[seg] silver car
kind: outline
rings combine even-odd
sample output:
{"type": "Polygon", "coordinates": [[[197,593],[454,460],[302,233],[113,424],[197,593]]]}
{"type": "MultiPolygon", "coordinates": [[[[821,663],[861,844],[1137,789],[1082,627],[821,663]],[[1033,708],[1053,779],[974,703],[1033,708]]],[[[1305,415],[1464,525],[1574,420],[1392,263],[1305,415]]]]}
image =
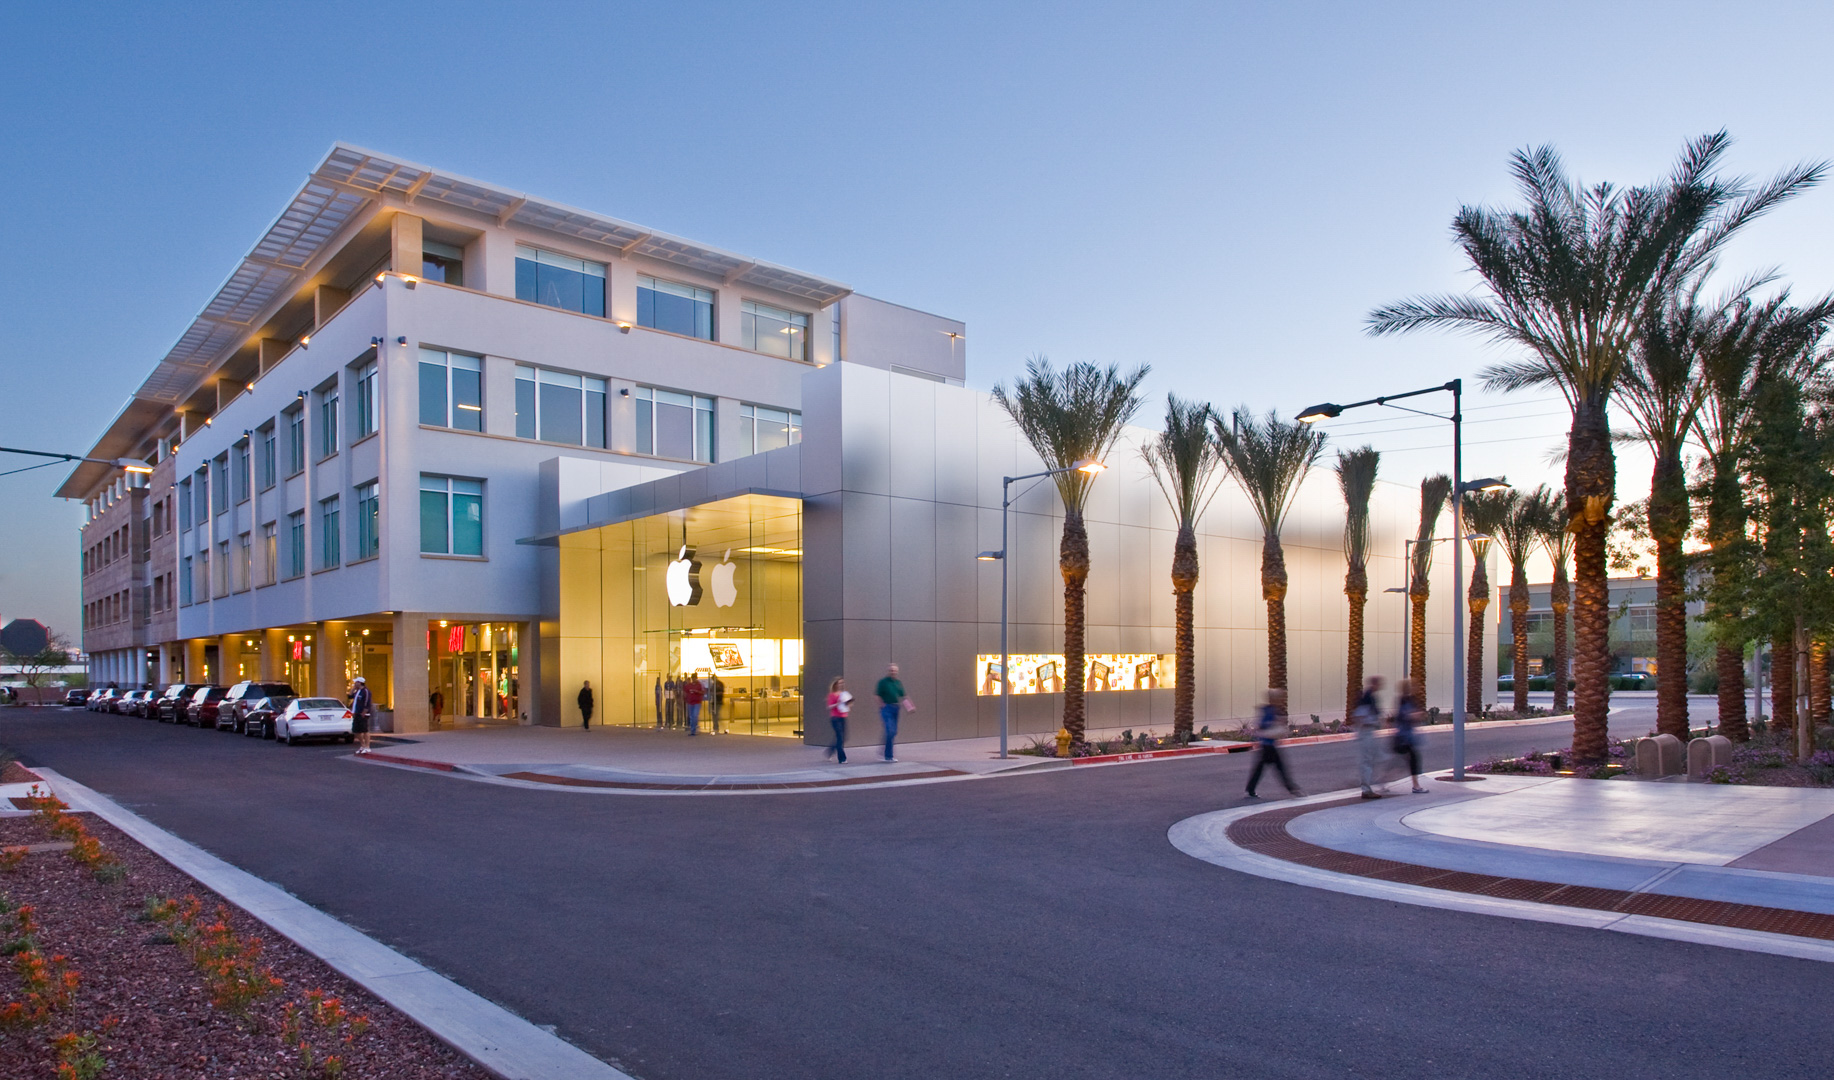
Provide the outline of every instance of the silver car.
{"type": "Polygon", "coordinates": [[[288,703],[273,721],[276,740],[281,743],[294,744],[305,738],[319,738],[340,739],[347,744],[353,741],[353,713],[342,701],[332,698],[311,697],[296,699],[288,703]]]}

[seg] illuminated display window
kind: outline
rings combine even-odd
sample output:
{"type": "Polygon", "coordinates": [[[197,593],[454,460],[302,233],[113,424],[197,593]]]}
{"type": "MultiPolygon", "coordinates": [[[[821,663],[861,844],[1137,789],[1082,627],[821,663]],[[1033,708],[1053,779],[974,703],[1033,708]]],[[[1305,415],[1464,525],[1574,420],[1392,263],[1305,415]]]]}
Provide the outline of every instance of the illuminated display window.
{"type": "MultiPolygon", "coordinates": [[[[1174,660],[1167,654],[1085,654],[1084,691],[1092,693],[1170,688],[1176,685],[1174,660]]],[[[1066,658],[1061,654],[1015,654],[1009,654],[1013,672],[1012,695],[1062,692],[1066,658]]],[[[976,659],[976,693],[982,696],[999,695],[1001,691],[1000,654],[981,654],[976,659]]]]}

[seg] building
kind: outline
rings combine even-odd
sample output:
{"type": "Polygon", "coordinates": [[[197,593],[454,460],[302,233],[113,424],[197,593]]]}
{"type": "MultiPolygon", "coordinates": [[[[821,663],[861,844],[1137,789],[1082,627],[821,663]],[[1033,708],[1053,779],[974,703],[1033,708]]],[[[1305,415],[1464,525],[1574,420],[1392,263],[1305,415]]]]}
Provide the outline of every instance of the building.
{"type": "MultiPolygon", "coordinates": [[[[1609,578],[1608,591],[1611,619],[1609,643],[1612,656],[1610,671],[1614,674],[1653,674],[1657,671],[1656,646],[1656,581],[1647,577],[1609,578]]],[[[1531,676],[1547,674],[1552,667],[1554,614],[1550,603],[1550,584],[1531,584],[1528,620],[1531,676]]],[[[1505,585],[1500,601],[1500,640],[1513,641],[1513,624],[1505,585]]],[[[1705,609],[1703,600],[1689,600],[1685,607],[1691,619],[1700,617],[1705,609]]],[[[1507,648],[1499,657],[1501,671],[1507,672],[1510,660],[1507,648]]],[[[1572,614],[1568,611],[1570,635],[1572,614]]]]}
{"type": "MultiPolygon", "coordinates": [[[[150,475],[86,461],[59,492],[85,501],[85,646],[102,681],[286,679],[303,691],[336,695],[362,673],[393,731],[422,730],[437,720],[577,725],[576,689],[590,679],[608,723],[653,724],[665,682],[684,672],[717,673],[728,687],[726,719],[736,730],[799,736],[834,673],[864,689],[896,657],[921,709],[906,729],[919,738],[989,733],[997,715],[999,568],[974,556],[1000,544],[1000,478],[1040,467],[987,396],[967,389],[964,324],[864,296],[837,282],[340,143],[105,432],[91,458],[146,460],[150,475]]],[[[1089,631],[1091,721],[1144,724],[1169,716],[1171,520],[1139,457],[1136,430],[1094,491],[1089,631]]],[[[1227,489],[1204,520],[1204,583],[1198,604],[1204,716],[1244,717],[1261,687],[1260,531],[1240,494],[1227,489]]],[[[1341,511],[1327,474],[1306,486],[1287,530],[1295,711],[1342,711],[1341,511]]],[[[1019,497],[1012,540],[1015,730],[1052,731],[1061,677],[1061,605],[1053,563],[1061,509],[1047,483],[1019,497]]],[[[1412,491],[1384,485],[1376,503],[1377,579],[1400,579],[1401,537],[1411,531],[1412,491]]],[[[1400,655],[1400,627],[1371,603],[1371,663],[1400,655]]]]}

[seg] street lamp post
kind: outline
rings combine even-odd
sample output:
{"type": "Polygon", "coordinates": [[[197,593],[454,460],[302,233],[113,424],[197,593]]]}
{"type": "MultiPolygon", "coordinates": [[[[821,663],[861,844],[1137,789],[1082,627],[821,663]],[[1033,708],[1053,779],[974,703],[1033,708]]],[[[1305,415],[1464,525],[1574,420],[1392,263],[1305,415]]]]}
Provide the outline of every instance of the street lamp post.
{"type": "MultiPolygon", "coordinates": [[[[1491,490],[1508,485],[1498,480],[1488,478],[1467,484],[1462,481],[1462,380],[1455,379],[1441,385],[1393,395],[1387,395],[1343,405],[1324,403],[1304,410],[1296,417],[1300,422],[1313,423],[1340,415],[1345,410],[1372,405],[1392,407],[1421,415],[1450,420],[1453,426],[1453,458],[1452,485],[1453,537],[1463,538],[1462,495],[1467,491],[1491,490]],[[1450,417],[1392,404],[1396,401],[1439,392],[1449,392],[1454,400],[1450,417]]],[[[1461,543],[1453,543],[1453,628],[1452,694],[1454,773],[1451,779],[1460,783],[1472,778],[1465,774],[1465,757],[1464,602],[1463,552],[1461,543]]]]}
{"type": "Polygon", "coordinates": [[[76,455],[8,447],[0,447],[0,453],[7,453],[40,457],[69,462],[85,462],[102,464],[121,469],[127,472],[139,474],[150,474],[154,470],[142,461],[134,458],[99,459],[76,455]]]}
{"type": "Polygon", "coordinates": [[[1094,459],[1084,459],[1064,468],[1046,470],[1014,477],[1002,477],[1001,529],[1002,541],[1000,550],[980,552],[976,558],[982,561],[999,561],[1001,565],[1001,629],[1000,634],[1001,656],[1000,679],[1001,691],[1000,714],[1000,741],[999,758],[1008,758],[1010,687],[1009,619],[1008,613],[1010,550],[1008,534],[1008,511],[1012,501],[1010,489],[1014,483],[1077,471],[1093,476],[1104,470],[1106,464],[1094,459]]]}

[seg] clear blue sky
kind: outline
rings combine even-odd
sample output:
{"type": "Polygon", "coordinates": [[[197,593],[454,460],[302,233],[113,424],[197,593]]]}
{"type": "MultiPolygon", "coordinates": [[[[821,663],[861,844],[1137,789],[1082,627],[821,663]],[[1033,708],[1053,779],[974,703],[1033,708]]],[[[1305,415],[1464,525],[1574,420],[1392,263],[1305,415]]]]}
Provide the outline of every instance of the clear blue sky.
{"type": "MultiPolygon", "coordinates": [[[[1766,174],[1800,159],[1834,157],[1825,73],[1834,9],[1825,3],[1268,4],[395,4],[9,4],[0,13],[0,444],[83,453],[335,140],[346,140],[848,281],[862,292],[967,320],[971,386],[1011,378],[1029,356],[1152,364],[1150,424],[1166,391],[1284,411],[1475,375],[1490,354],[1472,341],[1431,336],[1372,342],[1361,329],[1371,307],[1409,294],[1470,287],[1446,234],[1459,203],[1509,200],[1505,159],[1517,147],[1552,142],[1585,179],[1640,183],[1665,171],[1685,139],[1723,126],[1735,135],[1734,170],[1766,174]]],[[[51,499],[59,467],[0,480],[0,614],[77,628],[77,509],[51,499]]],[[[1474,400],[1466,468],[1532,482],[1558,476],[1545,458],[1565,432],[1559,404],[1536,397],[1474,400]]],[[[1779,266],[1801,295],[1834,289],[1834,184],[1751,230],[1726,260],[1730,271],[1779,266]]],[[[1406,482],[1446,467],[1443,431],[1404,417],[1334,432],[1384,449],[1383,476],[1406,482]]],[[[1647,465],[1627,451],[1620,465],[1625,498],[1647,491],[1647,465]]]]}

